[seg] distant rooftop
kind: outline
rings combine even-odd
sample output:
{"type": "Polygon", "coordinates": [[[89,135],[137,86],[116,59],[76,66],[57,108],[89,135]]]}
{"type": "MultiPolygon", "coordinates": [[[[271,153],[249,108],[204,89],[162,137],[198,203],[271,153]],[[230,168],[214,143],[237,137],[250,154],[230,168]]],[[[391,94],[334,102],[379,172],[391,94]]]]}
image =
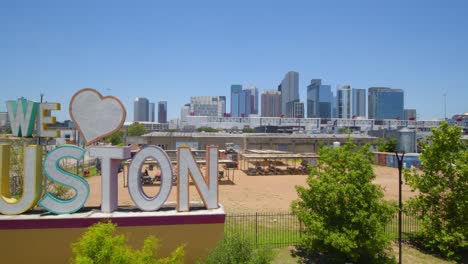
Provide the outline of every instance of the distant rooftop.
{"type": "Polygon", "coordinates": [[[276,138],[280,137],[291,138],[291,137],[296,138],[349,138],[347,137],[356,138],[374,138],[365,134],[298,134],[276,133],[249,133],[235,134],[220,132],[222,133],[194,132],[153,132],[143,135],[143,137],[198,137],[230,137],[234,138],[245,137],[252,138],[256,137],[263,138],[269,137],[276,138]]]}

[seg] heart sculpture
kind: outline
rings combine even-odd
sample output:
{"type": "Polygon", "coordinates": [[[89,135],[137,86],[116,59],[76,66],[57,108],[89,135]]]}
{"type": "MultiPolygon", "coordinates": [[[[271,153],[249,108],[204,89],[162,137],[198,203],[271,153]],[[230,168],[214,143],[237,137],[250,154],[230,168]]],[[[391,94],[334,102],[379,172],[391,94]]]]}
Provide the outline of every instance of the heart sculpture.
{"type": "Polygon", "coordinates": [[[85,88],[74,94],[70,101],[69,110],[71,117],[75,125],[84,139],[86,147],[95,142],[120,130],[126,118],[126,111],[124,106],[120,100],[113,96],[107,96],[103,97],[98,91],[90,88],[85,88]]]}

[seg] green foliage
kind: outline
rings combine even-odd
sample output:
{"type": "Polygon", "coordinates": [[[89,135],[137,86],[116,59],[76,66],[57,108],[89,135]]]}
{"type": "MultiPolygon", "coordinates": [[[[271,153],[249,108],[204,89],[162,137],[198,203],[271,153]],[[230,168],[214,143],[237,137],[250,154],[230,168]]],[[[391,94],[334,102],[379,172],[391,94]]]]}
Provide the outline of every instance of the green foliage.
{"type": "Polygon", "coordinates": [[[305,233],[301,241],[301,248],[306,251],[309,258],[326,262],[341,263],[347,262],[362,263],[391,263],[395,260],[388,254],[390,249],[390,238],[384,234],[384,227],[391,219],[395,208],[382,199],[384,194],[380,186],[371,183],[375,176],[370,161],[372,157],[367,145],[358,150],[350,139],[344,146],[336,148],[325,147],[319,150],[319,158],[317,167],[311,167],[312,171],[307,180],[309,188],[300,186],[296,187],[299,199],[292,203],[292,210],[305,225],[305,233]]]}
{"type": "Polygon", "coordinates": [[[24,172],[24,161],[25,147],[30,144],[32,144],[32,139],[26,139],[16,140],[6,139],[4,143],[10,145],[10,173],[12,177],[17,177],[18,181],[12,194],[13,196],[17,197],[21,196],[23,192],[24,172]]]}
{"type": "Polygon", "coordinates": [[[254,249],[253,245],[247,240],[235,234],[228,234],[230,235],[225,235],[224,239],[220,242],[216,248],[210,253],[203,263],[210,264],[216,264],[220,263],[227,264],[240,264],[244,263],[255,264],[264,264],[271,263],[274,257],[273,251],[270,249],[254,249]]]}
{"type": "Polygon", "coordinates": [[[57,197],[63,199],[69,199],[71,198],[73,193],[72,194],[71,189],[61,184],[55,183],[51,181],[48,181],[47,191],[57,197]]]}
{"type": "Polygon", "coordinates": [[[379,138],[377,141],[377,147],[378,151],[383,152],[395,152],[397,145],[397,139],[393,137],[386,137],[382,138],[379,138]]]}
{"type": "Polygon", "coordinates": [[[172,253],[170,257],[160,259],[156,259],[156,254],[159,246],[157,240],[154,236],[150,236],[144,240],[142,249],[138,250],[134,250],[126,245],[126,239],[125,235],[115,235],[116,225],[110,222],[106,223],[98,223],[90,227],[80,239],[78,242],[72,244],[72,249],[75,255],[71,262],[81,264],[120,263],[118,264],[133,263],[141,264],[152,263],[162,264],[183,263],[185,254],[184,246],[180,246],[172,253]]]}
{"type": "Polygon", "coordinates": [[[405,171],[405,177],[411,188],[419,190],[419,195],[409,201],[409,207],[420,220],[422,229],[421,233],[423,245],[431,250],[449,258],[460,259],[461,255],[468,254],[468,144],[461,141],[462,133],[461,127],[451,126],[444,121],[439,128],[433,129],[432,134],[428,139],[433,144],[423,144],[420,159],[423,165],[421,171],[405,171]]]}
{"type": "Polygon", "coordinates": [[[116,132],[110,136],[106,138],[106,141],[110,143],[112,145],[119,145],[123,144],[123,138],[124,134],[123,131],[118,131],[116,132]]]}
{"type": "Polygon", "coordinates": [[[130,136],[139,136],[143,135],[147,133],[147,131],[144,125],[140,123],[135,122],[129,126],[128,125],[127,135],[130,136]]]}
{"type": "Polygon", "coordinates": [[[350,134],[354,131],[350,128],[340,128],[338,131],[339,134],[350,134]]]}
{"type": "Polygon", "coordinates": [[[199,132],[206,132],[213,133],[218,132],[218,130],[214,128],[210,127],[199,127],[201,128],[197,128],[196,131],[199,132]]]}
{"type": "Polygon", "coordinates": [[[256,132],[254,128],[244,127],[242,130],[243,133],[255,133],[256,132]]]}

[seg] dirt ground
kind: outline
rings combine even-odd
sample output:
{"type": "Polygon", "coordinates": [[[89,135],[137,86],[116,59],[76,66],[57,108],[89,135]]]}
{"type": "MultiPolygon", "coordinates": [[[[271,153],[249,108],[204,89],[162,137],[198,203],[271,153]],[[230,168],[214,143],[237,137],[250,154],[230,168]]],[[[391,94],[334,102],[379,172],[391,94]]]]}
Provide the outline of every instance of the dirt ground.
{"type": "MultiPolygon", "coordinates": [[[[259,176],[248,176],[239,170],[236,170],[233,181],[225,180],[221,181],[219,185],[219,198],[220,202],[228,212],[257,211],[283,211],[288,210],[292,200],[297,199],[297,194],[295,188],[296,185],[306,186],[306,175],[281,175],[259,176]]],[[[386,199],[391,200],[398,200],[398,169],[379,166],[374,166],[374,170],[377,176],[374,182],[382,186],[384,190],[386,199]]],[[[90,196],[85,206],[99,206],[101,199],[100,195],[101,191],[101,176],[95,176],[88,179],[91,191],[90,196]]],[[[119,174],[118,195],[119,205],[133,205],[128,190],[124,185],[123,177],[121,173],[119,174]]],[[[145,193],[150,196],[156,195],[159,190],[159,185],[144,186],[145,193]]],[[[196,190],[195,186],[190,186],[189,194],[190,192],[191,201],[197,200],[201,200],[196,190]]],[[[406,199],[414,195],[408,186],[403,185],[403,198],[406,199]]],[[[176,201],[177,189],[174,185],[168,200],[169,201],[176,201]]]]}

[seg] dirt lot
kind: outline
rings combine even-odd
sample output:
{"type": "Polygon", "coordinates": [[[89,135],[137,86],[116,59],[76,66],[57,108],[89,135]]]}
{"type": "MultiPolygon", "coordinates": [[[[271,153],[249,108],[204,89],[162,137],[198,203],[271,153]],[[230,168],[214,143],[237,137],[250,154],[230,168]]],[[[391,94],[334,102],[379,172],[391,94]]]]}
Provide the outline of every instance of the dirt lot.
{"type": "MultiPolygon", "coordinates": [[[[226,180],[222,181],[219,186],[219,195],[220,203],[224,205],[227,211],[231,212],[236,211],[281,211],[288,210],[290,205],[291,201],[297,198],[295,186],[299,185],[306,186],[306,175],[288,175],[266,176],[247,176],[242,171],[236,170],[235,175],[234,182],[226,180]]],[[[385,192],[385,198],[389,200],[398,200],[398,170],[394,168],[374,166],[374,170],[377,176],[374,182],[382,186],[385,192]]],[[[95,176],[88,179],[91,189],[90,196],[85,206],[99,206],[101,199],[100,194],[101,180],[101,176],[95,176]]],[[[128,193],[128,189],[124,187],[123,177],[119,173],[119,205],[134,205],[128,193]]],[[[160,186],[144,186],[146,194],[151,196],[156,195],[160,186]]],[[[189,191],[192,200],[201,200],[194,186],[191,186],[189,191]]],[[[404,200],[413,195],[408,186],[403,185],[403,194],[404,200]]],[[[176,201],[177,189],[174,185],[168,201],[176,201]]]]}

